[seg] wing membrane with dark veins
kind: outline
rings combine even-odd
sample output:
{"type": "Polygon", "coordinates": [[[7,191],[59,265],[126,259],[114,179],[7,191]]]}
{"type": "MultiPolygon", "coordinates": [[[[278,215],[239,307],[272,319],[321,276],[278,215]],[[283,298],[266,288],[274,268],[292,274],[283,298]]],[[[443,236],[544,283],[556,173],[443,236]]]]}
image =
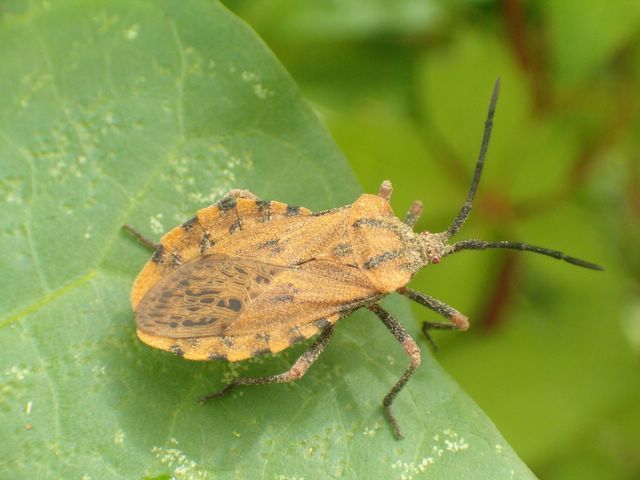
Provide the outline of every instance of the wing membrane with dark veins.
{"type": "Polygon", "coordinates": [[[200,257],[182,266],[156,283],[142,299],[136,309],[136,323],[139,330],[150,334],[175,338],[222,336],[247,307],[249,303],[272,283],[275,277],[288,268],[268,264],[249,259],[212,254],[200,257]]]}

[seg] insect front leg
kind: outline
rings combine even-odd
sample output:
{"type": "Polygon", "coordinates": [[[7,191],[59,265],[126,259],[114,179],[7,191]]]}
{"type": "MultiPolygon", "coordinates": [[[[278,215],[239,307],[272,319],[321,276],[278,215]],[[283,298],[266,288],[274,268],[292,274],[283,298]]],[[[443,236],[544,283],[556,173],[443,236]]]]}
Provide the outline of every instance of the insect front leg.
{"type": "Polygon", "coordinates": [[[377,315],[384,324],[394,336],[402,345],[405,351],[412,361],[398,381],[384,398],[383,403],[385,413],[392,427],[394,434],[397,439],[403,438],[398,422],[392,410],[391,405],[397,395],[405,385],[421,363],[420,351],[418,345],[405,328],[389,313],[377,304],[373,304],[367,307],[377,315]]]}
{"type": "Polygon", "coordinates": [[[135,229],[126,223],[122,228],[130,233],[143,245],[150,249],[155,250],[161,245],[149,239],[143,235],[135,229]]]}
{"type": "Polygon", "coordinates": [[[423,207],[422,201],[414,201],[411,205],[406,215],[404,223],[412,228],[414,226],[421,215],[423,207]]]}
{"type": "Polygon", "coordinates": [[[334,325],[328,325],[319,337],[296,361],[288,371],[279,374],[261,377],[244,377],[238,378],[226,385],[223,389],[201,397],[198,401],[202,404],[207,401],[224,395],[230,390],[237,386],[244,385],[261,385],[279,383],[287,383],[299,379],[304,376],[309,367],[314,363],[323,351],[328,343],[334,331],[334,325]]]}
{"type": "Polygon", "coordinates": [[[464,331],[469,328],[468,318],[449,305],[423,293],[405,287],[401,287],[397,292],[447,318],[451,322],[424,322],[422,328],[424,334],[435,350],[437,348],[428,331],[432,329],[451,330],[459,330],[464,331]]]}
{"type": "Polygon", "coordinates": [[[379,196],[387,201],[390,201],[393,190],[392,183],[388,180],[384,180],[380,186],[379,188],[378,195],[379,196]]]}

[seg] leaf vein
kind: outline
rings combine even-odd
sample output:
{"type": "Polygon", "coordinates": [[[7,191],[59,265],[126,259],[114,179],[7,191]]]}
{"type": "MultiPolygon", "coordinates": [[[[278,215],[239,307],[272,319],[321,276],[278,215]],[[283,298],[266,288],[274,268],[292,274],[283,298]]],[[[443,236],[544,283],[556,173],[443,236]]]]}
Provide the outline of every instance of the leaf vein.
{"type": "Polygon", "coordinates": [[[68,283],[44,295],[26,307],[8,315],[0,320],[0,328],[6,327],[23,319],[28,315],[37,311],[53,301],[63,296],[90,281],[96,274],[98,270],[94,269],[84,275],[75,279],[68,283]]]}
{"type": "Polygon", "coordinates": [[[61,428],[60,415],[58,396],[54,387],[55,383],[52,381],[51,376],[50,369],[46,367],[45,363],[38,347],[35,343],[33,335],[29,333],[25,322],[21,322],[22,329],[25,334],[24,336],[28,341],[32,349],[44,375],[46,380],[47,387],[50,392],[51,398],[51,403],[54,419],[54,433],[56,444],[58,444],[60,439],[60,432],[61,428]]]}

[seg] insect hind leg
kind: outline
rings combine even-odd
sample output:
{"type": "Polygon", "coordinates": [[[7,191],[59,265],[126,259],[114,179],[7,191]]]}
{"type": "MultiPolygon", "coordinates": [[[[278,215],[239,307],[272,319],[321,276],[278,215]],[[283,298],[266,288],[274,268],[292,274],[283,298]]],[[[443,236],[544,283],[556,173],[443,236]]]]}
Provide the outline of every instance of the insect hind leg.
{"type": "Polygon", "coordinates": [[[412,361],[400,378],[383,399],[383,405],[385,413],[397,439],[403,438],[399,424],[392,410],[391,406],[395,398],[405,385],[421,363],[420,351],[418,345],[408,332],[392,315],[377,304],[368,305],[369,310],[376,314],[394,336],[402,345],[405,351],[412,361]]]}
{"type": "Polygon", "coordinates": [[[200,397],[199,402],[202,404],[209,400],[223,396],[229,391],[238,386],[245,385],[260,385],[282,383],[287,383],[298,379],[304,376],[309,367],[316,361],[327,345],[334,331],[334,325],[330,325],[324,329],[319,337],[296,361],[289,370],[279,374],[260,377],[242,377],[234,380],[219,391],[200,397]]]}
{"type": "Polygon", "coordinates": [[[155,250],[161,245],[153,241],[143,235],[134,228],[127,224],[126,224],[121,227],[127,231],[135,237],[138,241],[140,243],[150,249],[155,250]]]}

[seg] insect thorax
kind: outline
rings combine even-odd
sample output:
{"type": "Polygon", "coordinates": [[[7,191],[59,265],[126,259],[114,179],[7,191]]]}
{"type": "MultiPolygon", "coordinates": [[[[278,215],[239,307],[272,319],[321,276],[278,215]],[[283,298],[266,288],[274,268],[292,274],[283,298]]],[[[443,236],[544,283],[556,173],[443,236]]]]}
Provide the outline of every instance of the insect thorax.
{"type": "Polygon", "coordinates": [[[424,251],[420,235],[415,233],[412,229],[396,217],[387,201],[380,197],[375,195],[364,194],[356,200],[352,206],[353,243],[354,251],[359,267],[373,285],[382,293],[392,292],[405,285],[428,261],[424,251]]]}

